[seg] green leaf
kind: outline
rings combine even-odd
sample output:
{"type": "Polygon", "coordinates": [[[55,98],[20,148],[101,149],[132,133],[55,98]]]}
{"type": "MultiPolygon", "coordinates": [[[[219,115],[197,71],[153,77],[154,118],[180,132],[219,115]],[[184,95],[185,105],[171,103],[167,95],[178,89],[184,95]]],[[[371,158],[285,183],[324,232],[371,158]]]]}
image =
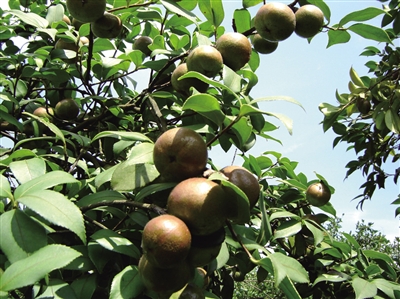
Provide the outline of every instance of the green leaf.
{"type": "Polygon", "coordinates": [[[352,286],[356,294],[356,299],[372,298],[373,297],[377,294],[377,287],[373,283],[356,276],[356,277],[353,278],[352,282],[352,286]]]}
{"type": "Polygon", "coordinates": [[[134,258],[139,259],[141,254],[137,247],[130,241],[119,234],[111,230],[104,229],[98,231],[93,234],[90,238],[96,242],[104,248],[108,250],[126,255],[134,258]]]}
{"type": "Polygon", "coordinates": [[[369,39],[380,42],[392,43],[392,42],[386,31],[378,27],[373,26],[368,24],[357,23],[351,26],[347,29],[367,39],[369,39]]]}
{"type": "Polygon", "coordinates": [[[20,184],[23,184],[42,175],[46,174],[46,164],[44,160],[40,158],[33,158],[31,159],[17,161],[10,163],[9,167],[20,184]]]}
{"type": "Polygon", "coordinates": [[[189,97],[186,101],[182,107],[182,110],[192,110],[202,115],[215,123],[219,126],[224,122],[225,116],[221,110],[220,104],[217,99],[213,96],[209,94],[196,94],[189,97]]]}
{"type": "Polygon", "coordinates": [[[263,97],[252,100],[249,104],[252,105],[255,103],[263,102],[276,101],[285,101],[299,106],[304,110],[305,110],[301,103],[294,99],[294,98],[287,96],[265,96],[267,97],[263,97]]]}
{"type": "Polygon", "coordinates": [[[316,246],[321,243],[324,237],[324,232],[310,221],[308,220],[306,220],[305,223],[306,227],[310,230],[313,235],[314,239],[314,245],[316,246]]]}
{"type": "Polygon", "coordinates": [[[74,291],[69,284],[59,279],[50,279],[49,283],[47,284],[45,289],[44,292],[39,295],[40,296],[35,297],[35,299],[50,299],[48,298],[57,299],[78,299],[74,291]]]}
{"type": "Polygon", "coordinates": [[[80,255],[78,252],[64,245],[52,244],[40,249],[29,256],[10,265],[4,272],[0,279],[0,291],[8,291],[17,289],[26,286],[31,285],[43,278],[47,274],[56,269],[64,267],[80,255]]]}
{"type": "Polygon", "coordinates": [[[339,26],[342,26],[351,21],[358,21],[358,22],[362,21],[366,21],[376,17],[377,16],[383,14],[385,14],[385,11],[376,7],[370,7],[357,11],[352,12],[348,14],[339,21],[339,26]]]}
{"type": "Polygon", "coordinates": [[[22,10],[16,10],[12,9],[4,12],[5,14],[9,14],[10,13],[14,15],[19,18],[19,19],[25,23],[37,28],[46,28],[49,24],[49,23],[46,19],[39,16],[38,14],[30,12],[26,13],[21,11],[22,10]]]}
{"type": "Polygon", "coordinates": [[[302,225],[301,221],[293,219],[291,219],[291,220],[283,222],[275,231],[274,236],[275,239],[281,238],[285,238],[296,234],[302,229],[302,225]]]}
{"type": "Polygon", "coordinates": [[[301,299],[301,297],[294,285],[292,281],[287,277],[285,277],[279,285],[279,287],[285,294],[288,299],[301,299]]]}
{"type": "Polygon", "coordinates": [[[152,142],[152,140],[148,138],[148,137],[141,133],[134,132],[116,131],[103,131],[95,136],[94,138],[93,136],[92,142],[101,138],[109,137],[111,138],[115,138],[120,140],[131,141],[152,142]]]}
{"type": "Polygon", "coordinates": [[[130,191],[138,189],[136,188],[141,188],[147,185],[156,179],[159,175],[159,173],[153,164],[145,163],[130,163],[130,160],[127,160],[118,165],[112,175],[111,182],[111,186],[114,190],[121,191],[130,191]]]}
{"type": "Polygon", "coordinates": [[[330,21],[331,13],[329,6],[322,0],[308,0],[309,3],[315,5],[321,9],[325,17],[328,21],[328,22],[330,21]]]}
{"type": "Polygon", "coordinates": [[[235,25],[237,32],[243,33],[244,32],[250,29],[251,29],[251,15],[249,11],[247,9],[243,8],[244,9],[236,9],[234,12],[234,19],[235,25]]]}
{"type": "Polygon", "coordinates": [[[348,32],[344,30],[334,29],[330,29],[328,32],[328,41],[327,48],[336,44],[346,43],[350,40],[351,36],[348,32]]]}
{"type": "Polygon", "coordinates": [[[386,111],[385,114],[385,123],[388,129],[395,133],[396,134],[400,134],[400,118],[397,113],[397,112],[393,110],[393,108],[391,109],[386,111]]]}
{"type": "MultiPolygon", "coordinates": [[[[62,141],[62,142],[65,148],[66,145],[66,141],[64,135],[60,129],[55,125],[48,120],[47,118],[43,118],[27,112],[24,112],[21,114],[26,115],[36,120],[41,123],[45,126],[56,135],[57,138],[62,141]]],[[[18,144],[14,147],[17,148],[18,144]]]]}
{"type": "Polygon", "coordinates": [[[219,178],[219,174],[217,173],[209,177],[210,180],[219,180],[222,186],[228,190],[229,194],[229,200],[231,200],[235,211],[237,211],[237,214],[229,218],[235,223],[244,224],[250,221],[250,207],[249,201],[246,195],[242,190],[232,183],[224,179],[219,178]]]}
{"type": "Polygon", "coordinates": [[[96,275],[94,274],[88,274],[88,275],[80,277],[74,280],[71,284],[71,288],[72,288],[79,299],[90,298],[92,298],[93,294],[95,291],[97,287],[96,275]]]}
{"type": "Polygon", "coordinates": [[[394,263],[393,262],[392,258],[388,255],[384,253],[372,250],[363,250],[364,255],[369,258],[372,259],[377,259],[382,260],[390,264],[394,263]]]}
{"type": "Polygon", "coordinates": [[[298,220],[299,220],[302,218],[298,215],[285,210],[281,211],[275,212],[270,216],[270,221],[275,220],[273,219],[284,218],[292,218],[298,220]]]}
{"type": "Polygon", "coordinates": [[[47,245],[47,237],[45,229],[37,222],[33,220],[22,211],[16,209],[4,213],[0,217],[0,225],[1,229],[0,234],[0,248],[7,257],[10,262],[13,263],[26,257],[30,254],[47,245]]]}
{"type": "Polygon", "coordinates": [[[195,24],[199,21],[199,18],[193,13],[187,10],[179,5],[175,1],[171,0],[169,1],[165,0],[161,0],[161,4],[168,10],[173,13],[181,17],[183,17],[189,20],[195,24]]]}
{"type": "Polygon", "coordinates": [[[198,5],[200,10],[209,22],[213,24],[216,27],[220,26],[220,25],[224,19],[224,13],[222,0],[199,0],[198,5]]]}
{"type": "Polygon", "coordinates": [[[58,185],[70,183],[80,183],[72,175],[63,171],[57,170],[50,172],[29,181],[17,187],[14,193],[15,198],[18,200],[18,198],[28,193],[34,192],[51,188],[58,185]]]}
{"type": "Polygon", "coordinates": [[[142,189],[136,194],[135,201],[143,201],[143,199],[150,195],[164,190],[171,189],[175,186],[176,186],[177,183],[155,183],[145,187],[142,189]]]}
{"type": "Polygon", "coordinates": [[[83,243],[86,243],[86,233],[82,214],[79,208],[62,194],[51,190],[37,190],[25,194],[17,199],[18,201],[37,213],[52,223],[70,230],[76,234],[81,239],[83,243]]]}
{"type": "Polygon", "coordinates": [[[390,298],[398,298],[396,297],[395,296],[395,291],[396,291],[400,292],[400,285],[396,283],[392,282],[382,278],[378,278],[371,281],[376,287],[384,293],[390,298]]]}
{"type": "Polygon", "coordinates": [[[242,4],[244,8],[248,8],[256,5],[262,2],[262,0],[242,0],[242,4]]]}
{"type": "Polygon", "coordinates": [[[351,235],[347,233],[342,233],[343,235],[348,241],[356,250],[360,249],[360,246],[356,239],[351,235]]]}
{"type": "Polygon", "coordinates": [[[126,299],[135,298],[142,293],[144,287],[142,282],[141,277],[138,271],[137,266],[130,265],[125,268],[114,277],[111,286],[110,296],[109,299],[126,299]]]}
{"type": "Polygon", "coordinates": [[[8,180],[5,176],[1,175],[0,178],[0,197],[9,198],[9,199],[13,199],[13,194],[12,196],[11,188],[10,184],[8,180]]]}
{"type": "Polygon", "coordinates": [[[80,208],[101,202],[110,202],[116,200],[124,200],[127,198],[118,192],[110,190],[105,190],[96,193],[92,193],[81,198],[76,204],[80,208]]]}
{"type": "Polygon", "coordinates": [[[361,79],[357,73],[352,66],[350,69],[350,77],[352,81],[356,86],[361,87],[365,87],[364,83],[361,79]]]}
{"type": "Polygon", "coordinates": [[[248,104],[245,104],[240,107],[239,117],[242,117],[247,115],[258,114],[262,113],[263,114],[274,117],[280,120],[285,126],[290,134],[292,134],[293,122],[291,119],[284,115],[279,113],[275,113],[263,111],[255,107],[248,104]]]}
{"type": "MultiPolygon", "coordinates": [[[[271,222],[268,215],[266,206],[264,200],[259,200],[259,208],[261,212],[262,217],[261,220],[261,225],[256,241],[259,244],[263,246],[270,240],[273,234],[271,226],[271,222]]],[[[261,198],[263,199],[263,197],[261,194],[261,198]]]]}
{"type": "Polygon", "coordinates": [[[54,21],[55,22],[61,21],[63,17],[65,12],[64,7],[62,4],[58,4],[48,7],[47,12],[46,19],[51,25],[54,21]]]}

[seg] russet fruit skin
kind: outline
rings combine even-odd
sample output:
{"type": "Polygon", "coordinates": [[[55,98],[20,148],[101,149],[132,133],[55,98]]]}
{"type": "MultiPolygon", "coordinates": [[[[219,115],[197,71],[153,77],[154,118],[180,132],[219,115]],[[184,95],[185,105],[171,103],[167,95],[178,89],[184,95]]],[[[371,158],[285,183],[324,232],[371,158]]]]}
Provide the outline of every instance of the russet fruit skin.
{"type": "Polygon", "coordinates": [[[249,171],[245,168],[241,166],[227,166],[219,171],[227,177],[228,177],[229,181],[241,189],[245,193],[249,200],[250,208],[254,207],[257,202],[259,197],[260,189],[258,181],[256,177],[249,171]]]}
{"type": "Polygon", "coordinates": [[[311,205],[314,206],[319,207],[324,205],[328,203],[331,197],[331,193],[329,187],[325,185],[323,181],[319,181],[321,182],[314,183],[309,186],[306,191],[306,198],[311,205]]]}
{"type": "Polygon", "coordinates": [[[174,181],[178,182],[188,178],[201,175],[204,170],[207,163],[208,153],[206,144],[200,135],[196,132],[190,129],[182,127],[180,128],[175,128],[165,131],[156,141],[154,147],[153,156],[154,164],[157,169],[165,181],[174,181]]]}
{"type": "Polygon", "coordinates": [[[270,2],[263,5],[257,12],[254,18],[254,25],[258,33],[264,38],[272,42],[281,41],[286,39],[293,33],[295,29],[296,21],[294,13],[289,6],[285,4],[277,2],[270,2]]]}
{"type": "Polygon", "coordinates": [[[209,85],[206,83],[196,78],[187,78],[180,80],[178,80],[179,78],[188,72],[187,65],[186,63],[181,63],[183,64],[178,65],[174,71],[172,72],[171,79],[171,84],[174,89],[180,93],[186,96],[190,96],[190,88],[193,87],[200,92],[205,92],[207,89],[209,85]]]}
{"type": "Polygon", "coordinates": [[[176,266],[172,268],[165,269],[157,267],[152,263],[148,260],[146,255],[142,255],[139,261],[138,266],[138,271],[141,276],[144,286],[149,290],[153,291],[157,293],[172,293],[177,291],[181,289],[193,278],[195,269],[191,266],[185,261],[176,266]]]}
{"type": "Polygon", "coordinates": [[[296,11],[295,15],[296,19],[296,23],[295,32],[298,36],[306,38],[310,38],[316,35],[320,30],[323,25],[324,21],[324,14],[317,6],[309,4],[305,4],[307,5],[302,6],[296,11]]]}
{"type": "Polygon", "coordinates": [[[94,22],[99,19],[103,16],[106,9],[106,0],[66,0],[66,5],[69,12],[72,17],[84,23],[90,22],[94,22]]]}
{"type": "Polygon", "coordinates": [[[136,38],[132,46],[133,50],[139,50],[147,56],[150,56],[152,52],[152,51],[147,47],[153,43],[153,39],[147,36],[141,36],[137,38],[136,38]]]}
{"type": "Polygon", "coordinates": [[[118,36],[121,32],[123,27],[122,24],[121,19],[117,16],[106,12],[103,16],[94,22],[91,23],[91,29],[96,37],[103,38],[108,38],[110,39],[118,37],[118,36]]]}
{"type": "Polygon", "coordinates": [[[269,54],[274,52],[277,48],[279,44],[278,42],[272,42],[263,38],[262,38],[260,34],[256,34],[252,37],[251,41],[255,51],[262,54],[269,54]]]}
{"type": "Polygon", "coordinates": [[[54,110],[57,117],[64,120],[72,120],[76,118],[79,114],[80,110],[78,104],[72,99],[71,98],[67,98],[62,100],[57,103],[54,110]]]}
{"type": "Polygon", "coordinates": [[[249,62],[252,50],[251,44],[247,37],[241,33],[235,32],[230,32],[224,34],[218,38],[215,45],[216,49],[221,53],[223,59],[223,63],[235,71],[241,69],[245,64],[249,62]]]}
{"type": "Polygon", "coordinates": [[[174,187],[168,198],[167,205],[167,213],[174,215],[183,220],[186,224],[193,235],[208,235],[220,229],[224,226],[226,219],[226,209],[228,201],[224,189],[218,184],[205,178],[199,177],[195,177],[184,180],[174,187]]]}
{"type": "Polygon", "coordinates": [[[193,49],[189,54],[186,61],[188,70],[191,71],[196,71],[208,77],[213,77],[217,75],[221,70],[223,66],[223,59],[221,53],[214,47],[210,45],[202,45],[193,49]]]}
{"type": "Polygon", "coordinates": [[[191,234],[188,228],[184,222],[175,216],[165,214],[167,215],[161,215],[150,220],[144,228],[142,236],[142,245],[143,251],[146,255],[149,261],[160,268],[171,268],[176,266],[186,258],[189,252],[191,245],[191,234]]]}

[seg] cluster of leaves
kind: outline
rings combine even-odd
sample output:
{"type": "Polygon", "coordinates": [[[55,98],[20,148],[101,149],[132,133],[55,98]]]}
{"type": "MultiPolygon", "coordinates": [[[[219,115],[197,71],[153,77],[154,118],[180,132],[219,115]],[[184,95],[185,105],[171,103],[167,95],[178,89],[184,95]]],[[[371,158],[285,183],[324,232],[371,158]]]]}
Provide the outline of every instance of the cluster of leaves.
{"type": "MultiPolygon", "coordinates": [[[[385,46],[381,49],[374,46],[367,47],[360,55],[373,57],[365,64],[371,75],[360,77],[354,69],[350,69],[349,93],[341,93],[337,92],[336,97],[339,105],[324,103],[319,106],[324,115],[323,127],[325,131],[331,128],[338,136],[334,141],[334,147],[341,142],[349,143],[349,150],[353,149],[358,156],[356,160],[350,161],[347,165],[347,177],[358,169],[366,178],[366,182],[360,187],[364,190],[358,197],[361,207],[366,199],[370,199],[377,187],[384,188],[386,179],[392,177],[396,185],[400,172],[400,167],[392,173],[386,171],[388,163],[395,163],[400,157],[398,152],[399,148],[400,121],[399,112],[399,96],[398,92],[399,82],[400,48],[395,46],[400,30],[398,19],[399,9],[399,1],[392,1],[384,7],[385,13],[382,18],[381,26],[389,40],[385,42],[385,46]]],[[[396,209],[396,217],[400,211],[396,209]]],[[[398,200],[393,204],[399,204],[398,200]]]]}
{"type": "MultiPolygon", "coordinates": [[[[1,138],[7,140],[0,153],[0,226],[0,298],[45,298],[51,294],[60,298],[155,298],[154,294],[144,289],[137,267],[141,251],[141,233],[148,220],[158,215],[173,184],[157,181],[159,174],[154,166],[152,153],[155,139],[165,130],[177,126],[190,127],[202,135],[210,148],[219,147],[226,151],[235,146],[242,154],[245,167],[258,176],[261,186],[260,199],[245,225],[228,224],[224,245],[216,260],[206,267],[211,280],[206,298],[231,298],[234,290],[234,273],[256,271],[260,281],[273,279],[274,283],[288,298],[304,298],[310,295],[333,298],[363,298],[378,295],[385,298],[398,298],[400,292],[393,260],[387,255],[371,250],[364,250],[349,236],[344,242],[334,240],[320,224],[336,214],[333,206],[329,203],[321,208],[324,213],[316,215],[305,199],[305,191],[310,184],[325,179],[320,175],[310,180],[302,173],[296,173],[297,163],[276,152],[266,152],[256,157],[246,153],[255,143],[256,137],[280,141],[269,134],[278,128],[269,121],[271,117],[279,119],[291,131],[291,121],[282,114],[259,110],[257,102],[281,99],[300,105],[294,99],[283,97],[251,98],[251,90],[259,82],[256,73],[260,60],[259,54],[254,51],[248,64],[237,73],[225,66],[220,74],[212,79],[191,71],[184,76],[197,78],[211,85],[205,94],[192,90],[192,96],[184,96],[171,89],[170,76],[177,64],[184,60],[190,50],[198,45],[209,44],[227,30],[222,24],[225,17],[222,1],[141,1],[109,0],[107,10],[118,15],[124,23],[123,34],[112,40],[93,37],[89,24],[84,24],[78,29],[62,20],[65,10],[65,1],[55,0],[48,6],[42,1],[9,0],[10,11],[0,11],[0,60],[1,138]],[[73,98],[82,110],[78,118],[70,120],[40,118],[32,113],[37,106],[52,107],[63,98],[73,98]],[[90,42],[77,52],[54,48],[55,42],[61,38],[75,43],[83,36],[88,36],[90,42]],[[136,38],[142,35],[152,37],[151,57],[131,48],[136,38]],[[145,88],[139,89],[144,77],[148,78],[145,88]],[[206,20],[201,20],[195,12],[201,12],[206,20]]],[[[243,7],[236,9],[233,17],[234,27],[240,32],[253,32],[250,8],[262,1],[243,1],[243,7]]],[[[322,7],[327,19],[330,15],[328,6],[322,1],[309,1],[322,7]]],[[[219,168],[210,157],[209,165],[214,171],[219,168]]],[[[378,29],[366,38],[379,36],[378,29]]]]}

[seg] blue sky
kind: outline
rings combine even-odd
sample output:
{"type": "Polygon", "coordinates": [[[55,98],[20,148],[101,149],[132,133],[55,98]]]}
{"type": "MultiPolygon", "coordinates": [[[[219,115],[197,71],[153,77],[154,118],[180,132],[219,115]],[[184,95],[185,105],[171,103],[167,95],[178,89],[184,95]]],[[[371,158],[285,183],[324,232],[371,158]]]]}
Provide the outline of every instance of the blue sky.
{"type": "MultiPolygon", "coordinates": [[[[336,135],[331,131],[324,133],[320,123],[324,117],[317,108],[321,102],[336,103],[335,94],[336,89],[341,93],[348,92],[347,85],[350,79],[349,74],[350,67],[354,68],[360,75],[366,75],[368,70],[364,65],[371,58],[358,56],[366,46],[382,46],[375,42],[366,40],[353,34],[350,42],[326,48],[328,38],[326,33],[320,33],[310,43],[294,34],[286,40],[281,42],[274,53],[262,56],[260,68],[256,71],[260,82],[252,91],[252,97],[284,95],[293,97],[303,105],[305,112],[298,106],[284,102],[270,102],[261,104],[262,110],[284,113],[293,120],[293,136],[289,135],[284,126],[272,134],[283,142],[283,146],[277,143],[260,140],[250,152],[253,156],[257,156],[268,150],[278,151],[293,161],[299,162],[297,170],[303,172],[310,179],[316,179],[315,172],[323,175],[336,190],[331,201],[337,211],[337,215],[343,219],[343,231],[354,231],[357,221],[363,219],[367,222],[374,222],[374,227],[391,239],[400,235],[399,220],[394,217],[395,206],[389,204],[396,199],[400,189],[388,178],[385,190],[377,190],[372,200],[365,203],[362,211],[356,208],[358,201],[350,201],[362,192],[358,187],[365,181],[361,173],[354,173],[345,181],[346,170],[345,165],[356,157],[353,151],[346,152],[347,144],[340,144],[333,150],[332,143],[336,135]]],[[[331,25],[337,23],[342,17],[351,12],[371,6],[382,7],[378,1],[324,1],[329,5],[332,15],[331,25]]],[[[215,151],[211,153],[212,158],[223,166],[231,163],[234,152],[215,151]]],[[[230,16],[232,11],[240,5],[240,1],[224,1],[226,16],[230,16]]],[[[370,22],[379,25],[381,17],[378,17],[370,22]]],[[[238,157],[235,164],[239,164],[243,161],[238,157]]],[[[268,119],[277,125],[281,125],[278,121],[268,119]]],[[[391,170],[397,168],[398,164],[390,166],[391,170]]],[[[288,4],[292,1],[281,1],[288,4]]]]}
{"type": "MultiPolygon", "coordinates": [[[[360,173],[355,173],[345,180],[347,162],[356,158],[354,152],[346,152],[347,144],[340,144],[333,150],[332,143],[336,135],[330,131],[324,133],[320,124],[323,118],[317,107],[322,102],[335,103],[335,94],[336,88],[340,93],[348,92],[349,70],[351,66],[361,75],[365,75],[368,69],[363,65],[369,58],[358,56],[366,46],[381,46],[375,42],[353,35],[350,42],[326,49],[328,39],[326,33],[320,33],[310,43],[294,34],[286,40],[280,43],[276,52],[261,57],[261,64],[257,72],[259,83],[252,91],[251,95],[255,98],[266,96],[284,95],[293,97],[303,105],[305,111],[295,105],[284,102],[272,102],[260,104],[263,110],[283,113],[293,119],[294,124],[293,135],[289,135],[286,129],[282,127],[272,135],[283,142],[283,146],[277,143],[259,140],[256,145],[249,153],[257,156],[268,150],[278,151],[291,160],[299,162],[297,170],[303,172],[310,179],[316,179],[315,172],[323,175],[336,190],[331,200],[337,211],[337,215],[343,219],[343,231],[354,231],[356,222],[362,218],[367,222],[374,222],[374,227],[391,239],[400,235],[399,220],[394,217],[394,211],[395,207],[389,204],[399,195],[399,187],[388,179],[385,190],[377,190],[372,200],[365,203],[362,211],[356,209],[357,201],[350,201],[360,193],[359,186],[365,181],[360,173]]],[[[338,21],[348,13],[371,6],[381,7],[381,3],[377,1],[324,1],[329,5],[332,15],[331,25],[338,21]]],[[[211,158],[221,167],[231,164],[234,154],[233,150],[226,153],[220,150],[213,150],[210,154],[211,158]]],[[[225,22],[226,30],[230,30],[230,21],[234,9],[241,7],[241,1],[223,1],[224,5],[226,18],[225,22]]],[[[237,156],[235,164],[242,164],[241,158],[237,156]]],[[[257,10],[259,5],[251,9],[253,16],[257,10]]],[[[267,119],[277,125],[282,125],[273,119],[267,119]]],[[[380,16],[374,22],[379,25],[380,16]]],[[[392,165],[390,168],[394,169],[400,165],[392,165]]],[[[288,4],[293,1],[280,1],[288,4]]],[[[2,0],[1,7],[5,4],[2,0]]]]}

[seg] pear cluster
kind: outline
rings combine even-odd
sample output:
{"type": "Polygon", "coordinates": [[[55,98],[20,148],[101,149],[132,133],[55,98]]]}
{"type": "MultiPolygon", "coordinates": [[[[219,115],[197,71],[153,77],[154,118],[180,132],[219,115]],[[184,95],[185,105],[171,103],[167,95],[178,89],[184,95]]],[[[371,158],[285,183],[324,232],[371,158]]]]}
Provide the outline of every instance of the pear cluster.
{"type": "Polygon", "coordinates": [[[254,26],[257,32],[253,37],[252,41],[254,49],[261,54],[269,54],[276,50],[279,42],[287,39],[294,33],[303,38],[310,38],[316,35],[321,29],[324,23],[324,15],[320,8],[311,4],[306,4],[299,7],[291,7],[283,3],[277,2],[270,2],[263,5],[257,12],[254,18],[254,26]]]}
{"type": "Polygon", "coordinates": [[[67,8],[71,16],[80,23],[91,23],[91,29],[94,35],[101,38],[108,38],[110,39],[118,37],[122,30],[123,26],[121,19],[117,16],[113,14],[106,12],[106,8],[107,0],[67,0],[66,3],[67,8]]]}
{"type": "Polygon", "coordinates": [[[252,47],[248,38],[243,34],[236,32],[228,32],[223,34],[219,37],[214,45],[200,45],[191,50],[188,56],[172,73],[171,83],[173,88],[177,91],[186,96],[190,94],[190,88],[193,87],[200,92],[204,92],[208,89],[208,84],[196,78],[189,78],[179,79],[189,71],[196,71],[207,77],[211,78],[216,76],[221,72],[224,65],[230,68],[234,71],[238,71],[242,68],[249,62],[252,51],[252,47]]]}
{"type": "MultiPolygon", "coordinates": [[[[142,244],[143,254],[140,260],[138,269],[145,287],[150,291],[165,295],[171,294],[185,288],[186,293],[193,289],[193,281],[196,271],[209,264],[217,257],[223,245],[225,238],[225,226],[228,221],[237,221],[241,212],[234,198],[236,195],[232,189],[222,184],[220,180],[213,180],[204,176],[208,157],[208,152],[206,144],[201,135],[189,128],[180,127],[167,130],[156,140],[153,153],[154,164],[160,173],[160,180],[164,182],[176,182],[175,187],[169,192],[165,205],[166,214],[154,217],[144,227],[142,238],[142,244]]],[[[241,166],[228,166],[218,171],[228,181],[240,189],[248,199],[247,206],[250,210],[257,202],[259,195],[259,184],[255,176],[241,166]]]]}

